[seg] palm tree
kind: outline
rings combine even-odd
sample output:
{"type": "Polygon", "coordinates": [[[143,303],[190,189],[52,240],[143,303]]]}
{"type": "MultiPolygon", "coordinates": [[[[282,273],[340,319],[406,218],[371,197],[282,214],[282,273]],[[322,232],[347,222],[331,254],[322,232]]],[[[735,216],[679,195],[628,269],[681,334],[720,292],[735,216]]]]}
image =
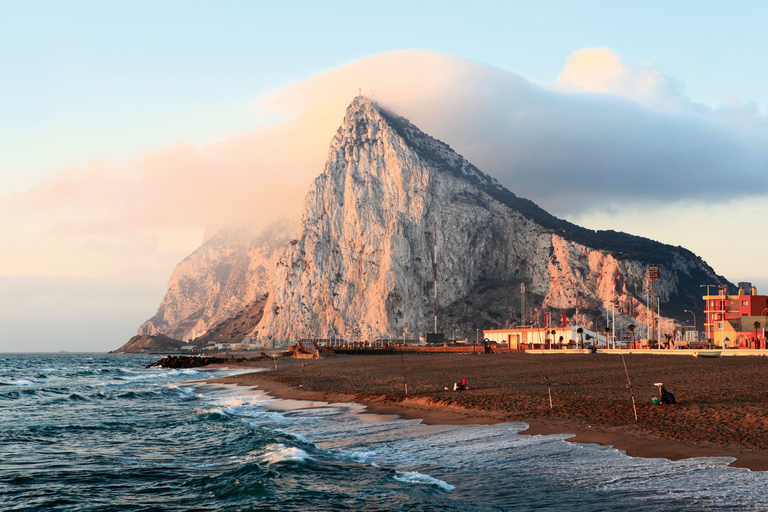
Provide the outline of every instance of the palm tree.
{"type": "Polygon", "coordinates": [[[664,336],[667,341],[667,348],[670,348],[670,343],[673,338],[673,335],[669,334],[664,334],[664,336]]]}
{"type": "Polygon", "coordinates": [[[605,336],[605,340],[606,348],[607,350],[609,347],[609,343],[608,338],[610,331],[610,329],[607,325],[604,329],[605,336]]]}
{"type": "Polygon", "coordinates": [[[632,348],[635,349],[636,349],[635,343],[634,332],[635,328],[636,330],[636,326],[633,324],[629,324],[627,327],[627,329],[631,332],[632,338],[632,348]]]}
{"type": "Polygon", "coordinates": [[[578,327],[577,332],[580,336],[581,340],[581,347],[579,348],[583,349],[584,347],[584,337],[583,333],[584,331],[582,327],[578,327]]]}
{"type": "Polygon", "coordinates": [[[587,342],[589,342],[592,338],[593,337],[589,334],[587,334],[586,337],[587,342]]]}

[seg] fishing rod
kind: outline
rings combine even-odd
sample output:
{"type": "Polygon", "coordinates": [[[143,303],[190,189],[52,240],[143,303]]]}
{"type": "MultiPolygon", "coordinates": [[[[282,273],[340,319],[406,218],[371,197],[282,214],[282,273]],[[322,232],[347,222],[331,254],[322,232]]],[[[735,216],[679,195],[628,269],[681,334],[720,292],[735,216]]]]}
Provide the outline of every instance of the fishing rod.
{"type": "Polygon", "coordinates": [[[407,396],[408,391],[406,375],[404,360],[403,355],[403,351],[401,350],[400,352],[402,368],[403,368],[403,375],[405,391],[405,395],[407,396]]]}
{"type": "Polygon", "coordinates": [[[545,378],[547,383],[549,403],[551,409],[553,408],[551,388],[550,380],[548,375],[548,371],[546,363],[545,353],[544,349],[544,345],[541,341],[541,333],[538,322],[537,320],[537,332],[540,344],[542,348],[542,356],[544,364],[545,374],[545,378]]]}
{"type": "Polygon", "coordinates": [[[636,407],[635,398],[632,387],[625,360],[623,352],[621,353],[622,361],[624,366],[626,377],[627,377],[628,387],[630,391],[632,402],[634,412],[635,420],[638,421],[638,417],[636,407]]]}

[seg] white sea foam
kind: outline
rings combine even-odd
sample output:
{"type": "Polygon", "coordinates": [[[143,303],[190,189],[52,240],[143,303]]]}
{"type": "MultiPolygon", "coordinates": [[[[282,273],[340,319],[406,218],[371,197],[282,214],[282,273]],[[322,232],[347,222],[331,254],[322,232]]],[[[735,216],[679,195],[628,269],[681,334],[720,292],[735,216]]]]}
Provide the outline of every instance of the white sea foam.
{"type": "Polygon", "coordinates": [[[180,371],[176,370],[172,370],[165,373],[147,374],[132,376],[120,376],[116,377],[117,380],[134,381],[151,380],[158,379],[162,379],[175,376],[184,375],[195,375],[200,373],[194,370],[186,370],[180,371]]]}
{"type": "Polygon", "coordinates": [[[372,451],[360,451],[358,452],[353,452],[348,455],[350,459],[357,463],[366,464],[370,464],[374,466],[378,466],[374,463],[370,461],[376,456],[376,452],[372,451]]]}
{"type": "Polygon", "coordinates": [[[449,484],[443,481],[427,475],[417,472],[406,472],[396,471],[394,477],[398,481],[411,484],[428,485],[436,485],[446,490],[451,491],[455,489],[455,486],[449,484]]]}
{"type": "Polygon", "coordinates": [[[195,395],[195,389],[193,388],[188,387],[178,386],[172,384],[168,387],[179,392],[181,396],[185,397],[189,397],[195,395]]]}
{"type": "Polygon", "coordinates": [[[152,374],[150,375],[142,375],[134,377],[128,377],[122,376],[116,377],[117,380],[130,381],[136,381],[156,379],[166,376],[162,374],[152,374]]]}
{"type": "Polygon", "coordinates": [[[172,370],[166,374],[162,374],[163,376],[184,375],[198,375],[200,372],[196,370],[191,369],[181,370],[174,369],[172,370]]]}
{"type": "Polygon", "coordinates": [[[21,380],[12,381],[4,383],[5,385],[24,386],[28,385],[32,385],[36,384],[32,381],[24,379],[19,379],[21,380]]]}
{"type": "Polygon", "coordinates": [[[261,460],[270,464],[274,464],[282,462],[304,462],[310,460],[314,460],[309,454],[300,448],[287,446],[281,443],[267,445],[265,448],[270,451],[261,456],[261,460]]]}

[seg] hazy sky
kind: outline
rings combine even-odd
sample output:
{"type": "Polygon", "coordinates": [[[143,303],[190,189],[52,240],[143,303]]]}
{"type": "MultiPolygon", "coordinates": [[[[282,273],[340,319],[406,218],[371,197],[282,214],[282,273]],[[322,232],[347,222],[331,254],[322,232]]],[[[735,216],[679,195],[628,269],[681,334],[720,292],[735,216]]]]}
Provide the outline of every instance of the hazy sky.
{"type": "Polygon", "coordinates": [[[330,139],[357,87],[449,144],[520,196],[529,197],[556,214],[590,227],[623,230],[692,249],[731,280],[768,278],[763,262],[768,245],[759,235],[768,208],[766,90],[768,6],[757,2],[647,2],[634,4],[609,2],[386,2],[23,2],[1,1],[0,22],[0,224],[0,350],[110,350],[122,345],[157,308],[174,265],[199,245],[205,226],[243,217],[266,223],[269,211],[295,212],[312,177],[321,172],[330,139]]]}

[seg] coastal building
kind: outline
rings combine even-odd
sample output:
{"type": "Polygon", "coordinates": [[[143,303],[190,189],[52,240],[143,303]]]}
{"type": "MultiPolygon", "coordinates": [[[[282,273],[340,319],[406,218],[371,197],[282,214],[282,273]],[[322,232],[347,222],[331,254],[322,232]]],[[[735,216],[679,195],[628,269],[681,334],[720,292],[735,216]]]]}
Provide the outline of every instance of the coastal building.
{"type": "Polygon", "coordinates": [[[705,302],[705,330],[706,338],[716,345],[726,348],[765,348],[766,332],[768,321],[768,295],[758,295],[756,288],[749,283],[739,283],[739,290],[737,295],[727,295],[727,286],[720,286],[717,295],[706,295],[702,297],[705,302]]]}
{"type": "Polygon", "coordinates": [[[699,334],[699,332],[695,330],[687,330],[683,333],[682,337],[682,341],[687,343],[700,341],[699,334]]]}
{"type": "Polygon", "coordinates": [[[512,350],[519,350],[547,348],[572,348],[581,347],[582,335],[585,346],[594,344],[596,339],[599,346],[606,346],[606,336],[584,328],[582,334],[578,333],[579,326],[571,326],[546,328],[530,326],[521,326],[515,328],[483,330],[483,338],[505,346],[512,350]]]}

